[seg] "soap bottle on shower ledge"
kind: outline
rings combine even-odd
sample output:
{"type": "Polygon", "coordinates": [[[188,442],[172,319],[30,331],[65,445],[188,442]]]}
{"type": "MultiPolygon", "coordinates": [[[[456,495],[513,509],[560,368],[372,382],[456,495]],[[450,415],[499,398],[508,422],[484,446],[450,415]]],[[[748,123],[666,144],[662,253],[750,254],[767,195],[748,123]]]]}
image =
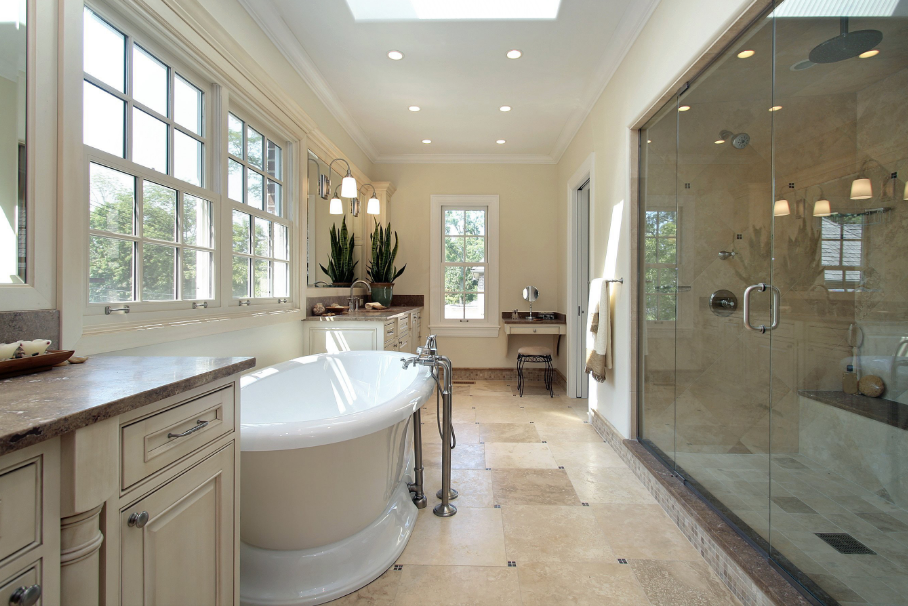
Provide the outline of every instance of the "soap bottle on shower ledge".
{"type": "Polygon", "coordinates": [[[853,365],[850,364],[846,366],[846,370],[843,374],[843,391],[847,394],[853,395],[858,393],[858,378],[853,365]]]}

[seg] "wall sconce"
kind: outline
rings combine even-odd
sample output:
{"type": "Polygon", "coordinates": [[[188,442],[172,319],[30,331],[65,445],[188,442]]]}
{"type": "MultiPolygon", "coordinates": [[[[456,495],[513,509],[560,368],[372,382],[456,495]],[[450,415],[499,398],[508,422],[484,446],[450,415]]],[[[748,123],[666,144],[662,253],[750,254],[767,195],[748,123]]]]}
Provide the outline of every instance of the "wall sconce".
{"type": "Polygon", "coordinates": [[[369,183],[370,184],[364,184],[360,190],[361,192],[363,188],[368,187],[372,188],[372,195],[368,200],[366,212],[371,215],[377,215],[381,212],[379,199],[377,198],[377,194],[375,189],[373,185],[369,183]]]}
{"type": "Polygon", "coordinates": [[[908,182],[906,182],[903,198],[903,201],[908,201],[908,182]]]}
{"type": "Polygon", "coordinates": [[[787,216],[791,214],[790,207],[789,203],[787,199],[782,198],[775,201],[774,206],[774,216],[779,217],[783,216],[787,216]]]}
{"type": "Polygon", "coordinates": [[[343,207],[343,203],[338,195],[337,188],[335,188],[334,195],[330,202],[329,213],[333,215],[340,215],[344,214],[343,207]]]}
{"type": "Polygon", "coordinates": [[[817,200],[814,205],[814,209],[813,214],[814,217],[824,217],[832,215],[830,200],[822,199],[822,193],[821,195],[821,199],[817,200]]]}
{"type": "Polygon", "coordinates": [[[320,174],[320,170],[318,160],[310,157],[307,161],[312,162],[316,165],[317,181],[317,195],[323,199],[328,200],[330,193],[330,183],[327,175],[320,174]]]}
{"type": "Polygon", "coordinates": [[[850,198],[853,200],[863,200],[872,198],[872,186],[870,178],[858,178],[852,182],[850,198]]]}
{"type": "MultiPolygon", "coordinates": [[[[328,173],[330,176],[331,168],[335,162],[343,162],[347,167],[347,171],[346,176],[342,179],[341,190],[341,196],[347,198],[355,198],[357,194],[357,185],[351,171],[349,163],[345,159],[339,158],[332,161],[329,165],[328,173]]],[[[329,187],[330,185],[330,178],[329,180],[329,187]]]]}

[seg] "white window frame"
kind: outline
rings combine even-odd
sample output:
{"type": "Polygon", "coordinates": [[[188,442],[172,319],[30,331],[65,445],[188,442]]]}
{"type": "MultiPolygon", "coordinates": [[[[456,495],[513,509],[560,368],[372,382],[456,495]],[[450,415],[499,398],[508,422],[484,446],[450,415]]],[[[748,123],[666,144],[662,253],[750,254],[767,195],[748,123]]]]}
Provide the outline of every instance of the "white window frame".
{"type": "Polygon", "coordinates": [[[225,114],[223,143],[219,151],[222,159],[223,188],[222,205],[224,213],[222,223],[225,233],[232,233],[234,210],[287,227],[287,237],[288,259],[280,259],[273,256],[265,257],[254,254],[254,220],[252,225],[251,248],[249,253],[234,253],[232,238],[225,238],[222,248],[222,258],[225,299],[230,306],[273,304],[283,304],[292,299],[297,278],[298,267],[295,258],[297,232],[295,223],[296,209],[294,203],[293,186],[295,175],[293,169],[294,143],[275,128],[261,120],[249,120],[251,112],[233,102],[225,114]],[[250,295],[246,297],[235,297],[232,290],[232,266],[233,256],[242,256],[253,260],[288,263],[288,292],[286,296],[255,297],[251,294],[255,277],[254,270],[250,267],[250,295]],[[263,156],[263,168],[259,169],[245,159],[234,156],[228,152],[229,143],[226,126],[229,113],[243,121],[244,127],[244,155],[246,151],[245,127],[251,127],[262,135],[266,141],[270,140],[281,146],[281,178],[268,177],[267,168],[267,157],[263,156]],[[281,185],[282,215],[277,215],[230,198],[228,194],[228,160],[238,161],[243,167],[243,193],[244,201],[248,191],[245,171],[250,170],[264,176],[263,203],[267,193],[267,181],[271,179],[281,185]]]}
{"type": "MultiPolygon", "coordinates": [[[[173,119],[163,116],[134,100],[127,82],[127,93],[122,93],[84,72],[81,79],[126,102],[124,158],[84,144],[84,206],[83,225],[86,231],[84,257],[86,287],[84,293],[85,316],[100,319],[106,316],[122,320],[122,315],[107,315],[107,308],[129,307],[129,318],[141,313],[192,309],[202,302],[205,308],[219,307],[221,303],[219,284],[223,278],[223,268],[218,249],[223,248],[220,217],[223,204],[213,173],[211,159],[217,157],[218,150],[214,148],[220,138],[215,134],[220,126],[219,87],[162,49],[152,36],[144,36],[112,12],[93,4],[86,3],[86,7],[128,38],[124,51],[129,75],[131,62],[131,48],[134,43],[169,67],[169,84],[178,76],[203,92],[202,119],[203,132],[201,136],[177,125],[173,119]],[[107,236],[137,242],[139,248],[146,242],[158,244],[141,236],[142,207],[141,203],[142,183],[147,180],[178,191],[180,211],[184,192],[212,203],[213,248],[189,247],[213,251],[212,296],[208,299],[179,299],[172,301],[151,301],[137,300],[118,302],[91,302],[88,281],[90,277],[89,247],[92,235],[107,236]],[[92,162],[136,177],[136,234],[110,234],[89,228],[90,210],[90,185],[89,172],[92,162]],[[132,122],[131,111],[133,106],[168,124],[168,169],[171,174],[162,173],[132,161],[132,122]],[[203,143],[201,187],[173,177],[173,134],[176,129],[203,143]]],[[[137,249],[134,258],[134,289],[137,295],[141,288],[142,272],[137,249]]],[[[173,108],[174,87],[169,85],[168,102],[173,108]]],[[[182,237],[178,237],[178,242],[168,244],[183,250],[182,237]]],[[[178,268],[176,275],[178,293],[181,272],[178,268]]]]}
{"type": "Polygon", "coordinates": [[[430,331],[439,336],[464,337],[498,337],[500,329],[499,288],[499,195],[432,195],[431,199],[430,228],[430,331]],[[486,210],[487,274],[485,278],[485,317],[481,320],[444,319],[444,212],[446,208],[461,210],[486,210]]]}
{"type": "Polygon", "coordinates": [[[663,302],[667,299],[673,302],[675,310],[675,320],[653,320],[646,318],[646,322],[651,325],[673,325],[677,322],[679,309],[678,302],[678,290],[677,286],[680,251],[680,231],[681,209],[673,207],[665,208],[643,208],[644,219],[643,223],[641,244],[644,248],[643,263],[643,273],[645,278],[646,270],[651,269],[659,270],[664,269],[671,269],[675,271],[675,288],[673,292],[656,291],[651,292],[646,290],[646,286],[644,283],[643,302],[641,312],[645,318],[646,310],[646,296],[651,295],[657,296],[657,312],[662,309],[663,302]],[[661,213],[673,213],[676,228],[675,241],[675,263],[646,263],[645,258],[645,245],[648,238],[658,241],[664,239],[661,234],[649,235],[645,233],[645,215],[650,212],[661,213]]]}

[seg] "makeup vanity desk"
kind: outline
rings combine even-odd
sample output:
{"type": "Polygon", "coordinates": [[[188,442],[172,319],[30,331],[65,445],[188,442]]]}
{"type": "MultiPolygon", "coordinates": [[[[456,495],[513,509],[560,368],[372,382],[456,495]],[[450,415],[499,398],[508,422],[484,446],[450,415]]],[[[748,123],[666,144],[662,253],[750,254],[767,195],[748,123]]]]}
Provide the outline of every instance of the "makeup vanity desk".
{"type": "MultiPolygon", "coordinates": [[[[555,320],[528,319],[528,312],[518,312],[519,319],[511,319],[512,312],[502,312],[501,316],[506,335],[546,335],[557,336],[555,354],[559,355],[561,336],[566,334],[566,314],[555,312],[555,320]]],[[[551,312],[534,312],[534,318],[539,318],[542,313],[553,313],[551,312]]]]}

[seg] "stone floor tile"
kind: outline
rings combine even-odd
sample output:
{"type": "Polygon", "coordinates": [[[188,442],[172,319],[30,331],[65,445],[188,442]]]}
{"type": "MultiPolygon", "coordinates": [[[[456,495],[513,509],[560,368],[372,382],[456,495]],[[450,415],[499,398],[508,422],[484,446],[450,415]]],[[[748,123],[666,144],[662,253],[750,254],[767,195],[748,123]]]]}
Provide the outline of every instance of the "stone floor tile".
{"type": "Polygon", "coordinates": [[[393,604],[397,594],[401,576],[400,571],[395,571],[392,567],[368,585],[351,594],[330,602],[331,606],[389,606],[393,604]]]}
{"type": "Polygon", "coordinates": [[[551,606],[561,604],[569,604],[573,606],[599,606],[606,604],[617,606],[639,606],[647,604],[646,596],[629,565],[615,563],[585,562],[581,563],[519,562],[517,570],[519,575],[521,596],[524,606],[551,606]]]}
{"type": "Polygon", "coordinates": [[[534,423],[539,434],[542,439],[550,443],[565,442],[582,442],[601,443],[602,439],[592,426],[588,424],[583,424],[571,426],[554,425],[547,423],[534,423]]]}
{"type": "Polygon", "coordinates": [[[419,510],[417,521],[408,543],[397,564],[406,565],[411,564],[453,566],[507,566],[501,513],[501,509],[462,507],[453,517],[443,518],[434,515],[431,508],[419,510]]]}
{"type": "Polygon", "coordinates": [[[590,508],[586,507],[518,505],[506,505],[501,508],[508,560],[519,563],[536,562],[614,562],[615,557],[590,508]]]}
{"type": "Polygon", "coordinates": [[[704,561],[679,561],[629,560],[630,564],[648,599],[652,606],[725,606],[741,604],[704,561]]]}
{"type": "Polygon", "coordinates": [[[478,424],[479,434],[483,442],[488,444],[493,442],[502,443],[539,443],[542,441],[535,425],[527,423],[517,423],[515,424],[503,423],[478,424]]]}
{"type": "Polygon", "coordinates": [[[427,604],[442,606],[521,606],[517,569],[512,568],[469,566],[437,566],[405,565],[400,572],[401,582],[394,606],[423,606],[427,604]]]}
{"type": "Polygon", "coordinates": [[[581,502],[564,470],[554,469],[494,469],[491,471],[493,498],[496,505],[568,505],[579,506],[581,502]]]}
{"type": "Polygon", "coordinates": [[[517,468],[554,469],[558,467],[547,445],[540,443],[485,443],[485,459],[487,467],[494,469],[517,468]]]}
{"type": "MultiPolygon", "coordinates": [[[[491,508],[496,504],[493,497],[491,472],[484,469],[452,469],[451,476],[451,486],[459,492],[459,497],[452,502],[458,507],[480,507],[491,508]]],[[[441,500],[435,496],[441,488],[441,467],[426,467],[424,473],[424,491],[428,500],[428,508],[432,509],[441,500]]]]}
{"type": "Polygon", "coordinates": [[[579,498],[584,502],[593,503],[611,503],[640,504],[655,503],[655,500],[630,469],[619,468],[571,469],[565,468],[579,498]]]}
{"type": "Polygon", "coordinates": [[[611,547],[617,557],[629,559],[668,560],[700,560],[701,556],[659,505],[625,504],[593,504],[591,508],[611,547]]]}

